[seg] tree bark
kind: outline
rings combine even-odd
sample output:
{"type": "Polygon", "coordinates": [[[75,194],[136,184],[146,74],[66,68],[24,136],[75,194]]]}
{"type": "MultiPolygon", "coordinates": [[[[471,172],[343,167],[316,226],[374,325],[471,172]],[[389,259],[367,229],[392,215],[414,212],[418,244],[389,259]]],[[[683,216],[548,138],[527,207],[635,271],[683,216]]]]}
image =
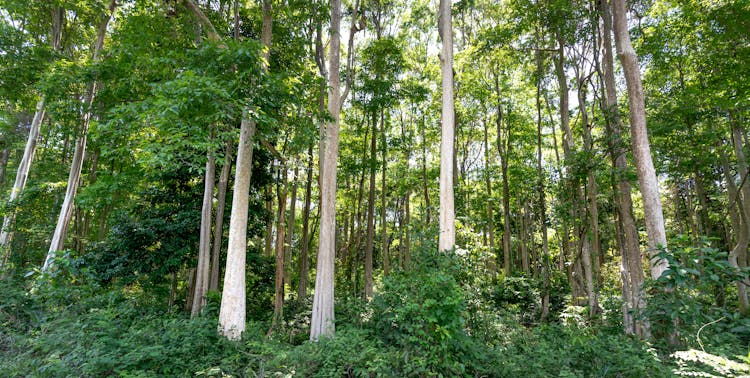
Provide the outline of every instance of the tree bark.
{"type": "Polygon", "coordinates": [[[380,210],[381,224],[381,256],[384,266],[390,264],[389,257],[389,241],[387,231],[386,206],[387,202],[387,184],[386,180],[387,160],[387,148],[386,133],[383,110],[381,110],[380,116],[381,120],[382,138],[381,144],[382,156],[381,183],[381,206],[380,210]]]}
{"type": "MultiPolygon", "coordinates": [[[[219,333],[231,340],[237,340],[245,330],[246,316],[246,291],[245,272],[247,241],[248,199],[252,170],[253,140],[256,129],[255,121],[249,117],[249,111],[244,109],[242,115],[235,173],[234,186],[226,264],[219,318],[219,333]]],[[[272,18],[269,0],[264,0],[261,41],[266,48],[261,55],[266,64],[263,69],[268,70],[267,64],[270,52],[272,25],[272,18]]],[[[198,8],[196,14],[202,14],[198,8]]]]}
{"type": "Polygon", "coordinates": [[[644,97],[637,55],[631,43],[627,22],[625,0],[612,0],[613,10],[614,32],[617,50],[624,72],[627,86],[630,111],[630,119],[631,141],[637,173],[643,200],[646,228],[648,235],[651,273],[652,279],[657,279],[668,267],[667,260],[655,258],[660,250],[667,247],[667,243],[662,206],[659,191],[658,182],[651,155],[646,119],[644,97]]]}
{"type": "Polygon", "coordinates": [[[278,169],[280,182],[277,188],[278,207],[276,234],[275,249],[275,264],[276,262],[275,277],[274,308],[273,309],[272,323],[268,332],[269,336],[283,319],[284,286],[285,284],[284,278],[285,272],[284,266],[285,252],[285,227],[284,225],[287,220],[285,215],[286,211],[287,193],[287,170],[285,164],[279,162],[278,169]]]}
{"type": "Polygon", "coordinates": [[[6,146],[2,151],[0,154],[0,187],[1,189],[5,182],[5,180],[10,153],[10,149],[6,146]]]}
{"type": "MultiPolygon", "coordinates": [[[[80,135],[76,143],[74,156],[71,164],[65,197],[58,218],[57,223],[43,267],[41,271],[47,271],[52,267],[57,252],[63,249],[68,226],[73,212],[74,200],[79,184],[82,167],[85,156],[88,130],[91,118],[93,115],[91,109],[97,88],[97,84],[94,80],[88,86],[84,99],[84,111],[80,133],[80,135]]],[[[92,62],[98,62],[99,58],[99,54],[103,46],[108,23],[111,19],[117,5],[116,0],[112,0],[109,6],[108,11],[98,28],[97,33],[97,37],[92,55],[92,62]]]]}
{"type": "Polygon", "coordinates": [[[209,291],[218,291],[219,287],[220,269],[220,260],[222,244],[223,228],[224,215],[226,202],[226,195],[229,176],[231,172],[231,167],[234,141],[228,140],[226,145],[225,154],[225,158],[219,180],[218,189],[217,207],[215,217],[214,226],[213,247],[211,259],[211,270],[209,284],[209,291]]]}
{"type": "Polygon", "coordinates": [[[208,288],[210,267],[211,229],[211,220],[213,200],[213,195],[215,179],[215,156],[211,148],[209,148],[205,170],[204,185],[204,191],[202,204],[200,230],[199,243],[199,251],[196,272],[195,288],[191,312],[191,317],[195,317],[201,313],[206,304],[206,295],[208,288]]]}
{"type": "Polygon", "coordinates": [[[36,111],[30,129],[22,159],[18,167],[15,181],[8,200],[9,212],[4,218],[2,228],[0,231],[0,253],[2,253],[2,265],[0,265],[0,271],[5,267],[10,257],[10,243],[12,236],[11,226],[14,221],[16,212],[15,205],[18,198],[24,190],[32,162],[35,154],[37,141],[39,137],[40,127],[45,115],[45,98],[43,97],[37,102],[36,111]]]}
{"type": "Polygon", "coordinates": [[[374,238],[374,231],[375,227],[374,222],[375,183],[375,179],[377,160],[376,148],[377,142],[377,117],[374,112],[372,115],[372,136],[370,142],[370,148],[369,175],[368,208],[367,206],[367,238],[365,252],[364,275],[365,275],[364,284],[364,292],[365,298],[371,298],[373,293],[373,260],[374,238]]]}
{"type": "MultiPolygon", "coordinates": [[[[732,127],[732,133],[733,145],[737,162],[737,171],[741,180],[741,190],[742,198],[738,202],[741,224],[740,229],[738,229],[738,246],[733,249],[730,254],[730,261],[737,267],[743,268],[747,266],[747,247],[750,240],[750,184],[747,183],[748,177],[748,166],[743,147],[742,131],[734,118],[732,113],[730,113],[730,123],[732,127]]],[[[747,278],[738,284],[739,305],[741,314],[746,315],[749,311],[747,288],[750,283],[750,279],[747,278]]],[[[739,198],[739,193],[735,193],[734,198],[739,198]]]]}
{"type": "Polygon", "coordinates": [[[335,233],[336,172],[339,148],[340,96],[340,36],[341,0],[330,0],[331,13],[329,63],[330,70],[329,79],[328,110],[332,117],[332,121],[327,122],[325,133],[325,149],[324,158],[321,164],[321,206],[319,242],[319,246],[312,314],[310,340],[317,341],[320,337],[333,336],[335,331],[334,304],[335,233]]]}
{"type": "Polygon", "coordinates": [[[453,46],[451,0],[440,0],[439,32],[442,43],[442,52],[440,56],[441,66],[442,92],[442,118],[440,154],[440,179],[439,183],[440,197],[439,222],[439,251],[453,250],[455,243],[454,179],[454,150],[455,128],[453,89],[453,46]]]}
{"type": "MultiPolygon", "coordinates": [[[[597,194],[597,188],[594,167],[588,169],[586,188],[586,192],[583,197],[587,198],[588,201],[581,206],[586,210],[588,225],[588,230],[580,236],[584,242],[582,253],[584,271],[589,310],[589,316],[593,318],[599,311],[598,299],[595,284],[595,274],[596,264],[594,260],[598,255],[599,236],[597,194]]],[[[586,105],[586,90],[585,83],[583,78],[578,78],[578,96],[579,108],[583,125],[584,149],[589,152],[589,156],[593,156],[593,143],[586,105]]]]}
{"type": "Polygon", "coordinates": [[[292,288],[291,275],[292,271],[292,259],[294,235],[295,221],[296,210],[297,192],[299,169],[295,160],[295,165],[293,173],[293,179],[290,196],[290,200],[288,222],[286,229],[286,241],[284,247],[284,284],[289,286],[291,292],[292,288]]]}
{"type": "MultiPolygon", "coordinates": [[[[273,195],[269,192],[272,190],[266,187],[265,211],[271,216],[271,220],[266,224],[264,240],[264,256],[270,257],[273,256],[272,247],[273,249],[273,195]]],[[[273,166],[271,169],[273,170],[273,166]]]]}
{"type": "Polygon", "coordinates": [[[648,319],[640,317],[637,313],[642,311],[646,306],[645,295],[643,291],[644,276],[641,260],[638,232],[634,216],[631,195],[631,185],[626,176],[628,169],[625,149],[621,131],[623,127],[620,119],[617,101],[611,38],[612,20],[608,0],[600,0],[603,28],[602,33],[603,69],[604,99],[603,110],[609,134],[608,143],[613,165],[613,171],[615,178],[615,192],[616,208],[621,227],[622,249],[621,275],[623,282],[623,296],[626,300],[623,305],[627,307],[623,312],[624,329],[626,333],[634,333],[638,336],[646,339],[650,337],[650,327],[648,319]]]}
{"type": "MultiPolygon", "coordinates": [[[[484,121],[483,126],[484,157],[485,171],[484,175],[485,181],[485,187],[487,194],[487,219],[488,243],[490,254],[494,253],[494,241],[495,237],[494,232],[494,221],[493,206],[492,189],[490,177],[490,164],[489,155],[490,147],[488,141],[488,121],[484,121]]],[[[494,259],[493,261],[493,267],[494,265],[494,259]]]]}
{"type": "Polygon", "coordinates": [[[308,150],[308,156],[307,175],[305,191],[305,195],[302,225],[303,225],[302,236],[302,243],[299,261],[300,261],[300,274],[298,292],[298,298],[301,302],[306,298],[307,294],[308,275],[309,267],[309,259],[308,254],[310,237],[309,228],[310,209],[312,192],[313,170],[313,151],[311,146],[308,150]]]}

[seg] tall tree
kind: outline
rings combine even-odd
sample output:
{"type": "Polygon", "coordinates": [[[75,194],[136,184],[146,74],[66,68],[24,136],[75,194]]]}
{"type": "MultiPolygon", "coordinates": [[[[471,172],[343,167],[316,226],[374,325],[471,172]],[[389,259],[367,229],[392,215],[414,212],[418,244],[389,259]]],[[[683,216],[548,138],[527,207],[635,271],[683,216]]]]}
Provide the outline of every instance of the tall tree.
{"type": "Polygon", "coordinates": [[[663,212],[659,191],[658,182],[653,163],[647,128],[644,95],[637,55],[632,45],[628,28],[625,0],[612,0],[612,9],[615,40],[618,56],[622,65],[626,81],[628,94],[630,115],[631,144],[637,171],[638,179],[643,199],[645,221],[649,245],[651,273],[652,278],[657,279],[668,267],[667,260],[655,258],[661,248],[667,248],[667,243],[663,212]]]}
{"type": "MultiPolygon", "coordinates": [[[[46,99],[43,94],[37,102],[33,119],[29,131],[22,159],[17,169],[14,185],[11,190],[8,202],[10,206],[10,211],[5,215],[0,233],[0,270],[5,266],[10,256],[10,243],[12,236],[11,228],[15,219],[16,212],[14,204],[25,189],[26,184],[30,170],[31,164],[33,162],[41,126],[45,116],[45,107],[46,99]]],[[[62,36],[65,20],[65,10],[59,6],[54,6],[51,10],[50,46],[53,51],[59,52],[62,47],[62,36]]]]}
{"type": "MultiPolygon", "coordinates": [[[[248,110],[244,108],[240,128],[240,136],[235,171],[235,175],[227,254],[227,258],[219,317],[219,332],[229,339],[234,340],[240,338],[245,329],[246,311],[246,290],[245,273],[247,238],[248,200],[252,170],[253,142],[256,130],[256,125],[248,110]]],[[[267,63],[270,53],[272,26],[272,20],[270,0],[263,0],[263,16],[261,40],[265,48],[261,56],[264,62],[264,69],[268,69],[267,63]]],[[[190,0],[185,0],[188,5],[200,19],[205,17],[198,7],[190,0]]]]}
{"type": "Polygon", "coordinates": [[[639,318],[635,313],[645,308],[645,294],[642,289],[644,279],[637,227],[633,212],[631,193],[631,185],[626,175],[628,169],[626,151],[622,135],[623,128],[618,107],[614,69],[613,49],[611,40],[612,24],[612,16],[608,0],[600,0],[602,24],[602,71],[604,91],[603,110],[609,135],[608,142],[609,152],[612,160],[615,185],[614,195],[622,239],[621,248],[621,271],[623,306],[623,323],[626,334],[635,334],[642,337],[648,337],[649,331],[648,320],[639,318]]]}
{"type": "MultiPolygon", "coordinates": [[[[57,252],[63,249],[68,227],[73,213],[74,201],[78,188],[86,150],[88,131],[93,112],[92,106],[97,89],[97,81],[92,81],[88,86],[83,100],[84,106],[84,112],[78,140],[76,142],[75,150],[70,169],[66,191],[56,226],[42,270],[47,271],[52,267],[57,252]]],[[[99,55],[103,46],[108,24],[113,16],[117,4],[117,0],[112,0],[105,15],[98,27],[91,60],[95,63],[99,61],[99,55]]]]}
{"type": "Polygon", "coordinates": [[[329,51],[329,74],[328,111],[332,117],[330,121],[325,123],[324,142],[325,149],[321,166],[320,190],[321,190],[319,243],[315,286],[312,313],[310,340],[316,341],[323,336],[333,336],[335,331],[334,302],[334,279],[335,257],[336,227],[335,213],[336,201],[336,170],[338,161],[340,114],[340,42],[341,0],[330,0],[331,13],[329,51]]]}
{"type": "Polygon", "coordinates": [[[442,43],[442,48],[440,58],[441,65],[442,95],[441,141],[440,148],[440,178],[439,239],[438,247],[440,251],[452,250],[455,245],[454,176],[454,154],[455,122],[453,88],[453,38],[451,0],[440,0],[438,27],[442,43]]]}

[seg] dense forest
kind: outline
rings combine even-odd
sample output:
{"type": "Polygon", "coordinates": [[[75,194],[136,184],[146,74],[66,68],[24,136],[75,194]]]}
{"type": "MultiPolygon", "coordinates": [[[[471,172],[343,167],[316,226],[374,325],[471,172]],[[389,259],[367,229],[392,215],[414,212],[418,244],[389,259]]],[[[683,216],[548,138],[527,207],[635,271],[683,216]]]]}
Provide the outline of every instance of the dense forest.
{"type": "Polygon", "coordinates": [[[403,377],[593,377],[750,376],[749,260],[750,230],[750,2],[739,0],[0,0],[0,376],[403,377]]]}

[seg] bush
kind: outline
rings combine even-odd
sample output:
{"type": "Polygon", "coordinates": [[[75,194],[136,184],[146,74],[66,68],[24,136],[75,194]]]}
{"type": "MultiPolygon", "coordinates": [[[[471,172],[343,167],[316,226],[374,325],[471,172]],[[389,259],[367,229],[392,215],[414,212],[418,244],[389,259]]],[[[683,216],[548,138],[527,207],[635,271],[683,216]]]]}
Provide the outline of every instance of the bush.
{"type": "Polygon", "coordinates": [[[407,375],[442,374],[448,376],[463,375],[466,370],[465,355],[471,348],[471,341],[464,331],[466,304],[464,294],[457,277],[467,277],[457,255],[451,252],[441,253],[434,251],[418,251],[412,258],[421,264],[413,264],[412,269],[396,271],[384,279],[382,290],[375,295],[372,304],[372,319],[369,325],[380,338],[384,344],[396,347],[403,358],[407,375]]]}
{"type": "Polygon", "coordinates": [[[669,267],[657,280],[651,280],[646,283],[646,291],[650,293],[645,314],[649,319],[654,336],[661,340],[667,340],[670,335],[680,335],[682,343],[693,343],[693,337],[702,326],[715,322],[719,323],[719,319],[727,319],[732,326],[728,327],[723,326],[726,322],[712,326],[704,336],[711,335],[715,329],[728,331],[735,330],[734,335],[724,335],[743,338],[746,345],[750,338],[745,322],[735,314],[736,301],[732,301],[721,306],[716,303],[725,302],[724,298],[736,297],[736,282],[747,276],[748,271],[734,268],[728,262],[728,253],[712,247],[706,239],[700,246],[694,246],[691,240],[679,239],[671,242],[669,251],[663,250],[656,257],[667,260],[669,267]]]}

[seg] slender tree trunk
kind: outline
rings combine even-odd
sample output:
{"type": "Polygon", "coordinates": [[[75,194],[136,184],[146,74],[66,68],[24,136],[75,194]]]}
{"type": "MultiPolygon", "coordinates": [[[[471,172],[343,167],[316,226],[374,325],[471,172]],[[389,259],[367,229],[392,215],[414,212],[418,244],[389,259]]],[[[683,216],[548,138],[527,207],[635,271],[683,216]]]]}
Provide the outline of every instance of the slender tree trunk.
{"type": "MultiPolygon", "coordinates": [[[[737,171],[740,177],[741,186],[740,193],[735,189],[733,198],[737,198],[737,202],[740,216],[740,227],[736,229],[738,237],[737,246],[730,252],[730,263],[736,267],[743,268],[747,266],[747,247],[750,242],[750,184],[747,183],[748,177],[748,164],[743,149],[743,144],[742,131],[734,118],[732,113],[730,113],[730,123],[732,127],[732,137],[735,154],[737,161],[737,171]]],[[[742,282],[738,283],[738,292],[740,313],[746,315],[749,311],[747,288],[750,283],[750,279],[746,279],[742,282]]],[[[731,194],[731,185],[727,184],[731,194]]]]}
{"type": "MultiPolygon", "coordinates": [[[[595,286],[595,271],[596,264],[594,260],[598,255],[599,236],[597,196],[597,188],[594,169],[590,167],[587,177],[586,192],[584,196],[589,200],[582,206],[586,211],[588,223],[588,231],[580,237],[584,243],[582,251],[582,255],[589,309],[589,316],[593,318],[598,313],[599,309],[597,294],[595,286]]],[[[579,107],[583,125],[584,148],[593,157],[593,145],[590,126],[586,106],[586,100],[585,83],[583,78],[578,78],[578,97],[579,107]]]]}
{"type": "Polygon", "coordinates": [[[334,314],[334,278],[335,256],[335,230],[336,172],[339,149],[340,91],[340,78],[339,74],[340,56],[340,36],[341,0],[330,0],[331,13],[329,63],[330,71],[329,80],[328,109],[333,121],[327,122],[324,137],[326,147],[324,157],[321,163],[321,205],[319,246],[312,314],[310,339],[315,342],[322,336],[333,336],[335,331],[334,314]]]}
{"type": "Polygon", "coordinates": [[[381,255],[384,265],[390,265],[388,248],[389,246],[387,230],[386,213],[387,187],[386,177],[387,163],[387,155],[386,132],[384,120],[384,115],[381,109],[380,119],[381,117],[382,139],[381,143],[382,157],[381,182],[381,206],[380,210],[381,224],[381,255]]]}
{"type": "Polygon", "coordinates": [[[439,32],[442,43],[442,52],[440,56],[441,64],[442,92],[442,117],[440,157],[440,215],[439,252],[453,249],[455,245],[455,226],[453,169],[455,130],[453,94],[453,39],[451,5],[451,0],[440,0],[439,32]]]}
{"type": "Polygon", "coordinates": [[[427,145],[425,133],[425,126],[423,122],[421,129],[422,159],[422,190],[424,198],[424,208],[425,226],[429,228],[431,222],[430,215],[430,200],[428,187],[426,158],[427,154],[427,145]]]}
{"type": "MultiPolygon", "coordinates": [[[[487,224],[489,244],[489,249],[490,253],[494,253],[494,241],[495,237],[494,232],[494,221],[493,206],[492,189],[490,177],[490,164],[489,155],[490,147],[488,141],[488,126],[486,120],[483,124],[483,131],[485,174],[485,186],[487,193],[487,224]]],[[[506,274],[509,272],[506,269],[506,274]]],[[[494,260],[493,265],[494,267],[494,260]]]]}
{"type": "MultiPolygon", "coordinates": [[[[68,226],[71,218],[74,204],[74,200],[78,187],[86,149],[88,129],[92,115],[92,109],[91,109],[97,88],[96,81],[89,83],[84,99],[84,111],[80,133],[75,149],[73,160],[71,164],[65,197],[57,222],[56,228],[51,240],[50,247],[41,271],[48,271],[53,264],[57,252],[63,249],[68,226]]],[[[98,28],[96,41],[92,55],[92,62],[98,62],[99,58],[99,54],[103,46],[108,23],[112,17],[117,4],[116,0],[112,0],[109,6],[108,11],[98,28]]]]}
{"type": "Polygon", "coordinates": [[[0,154],[0,187],[1,189],[5,182],[5,180],[10,152],[9,148],[6,146],[2,151],[0,154]]]}
{"type": "Polygon", "coordinates": [[[16,213],[15,204],[25,187],[31,164],[33,160],[41,124],[45,114],[45,98],[43,97],[37,102],[36,111],[31,126],[21,162],[18,167],[14,185],[11,190],[8,202],[9,209],[7,214],[4,218],[2,228],[0,231],[0,252],[2,255],[2,265],[0,269],[4,268],[10,256],[10,241],[12,236],[11,229],[16,213]]]}
{"type": "Polygon", "coordinates": [[[622,64],[628,90],[630,114],[631,143],[641,191],[643,200],[646,228],[649,242],[651,273],[652,279],[657,279],[668,267],[667,260],[655,258],[661,248],[666,248],[667,244],[663,213],[657,178],[653,164],[647,130],[644,97],[637,55],[631,43],[627,22],[625,0],[612,0],[615,39],[619,58],[622,64]]]}
{"type": "Polygon", "coordinates": [[[204,185],[204,191],[202,204],[199,243],[199,251],[196,272],[195,288],[191,312],[191,317],[195,317],[201,313],[206,304],[206,294],[208,290],[211,240],[211,221],[215,175],[215,156],[211,148],[209,148],[205,170],[204,185]]]}
{"type": "MultiPolygon", "coordinates": [[[[9,196],[8,203],[9,208],[7,213],[3,220],[2,229],[0,229],[0,270],[4,270],[10,257],[10,242],[12,238],[12,232],[11,228],[16,214],[15,203],[24,190],[36,149],[37,142],[39,138],[40,130],[45,114],[45,98],[43,95],[37,102],[33,119],[30,128],[23,156],[17,170],[14,184],[9,196]]],[[[51,28],[51,46],[54,51],[59,51],[61,47],[62,30],[64,21],[65,13],[61,7],[53,7],[51,13],[52,17],[51,28]]]]}
{"type": "Polygon", "coordinates": [[[372,119],[372,136],[370,142],[369,178],[368,202],[367,213],[367,239],[365,253],[364,276],[365,274],[364,285],[364,292],[365,298],[371,298],[373,293],[373,260],[374,238],[374,231],[375,227],[374,222],[375,182],[377,154],[376,155],[377,133],[377,116],[373,112],[372,119]]]}
{"type": "Polygon", "coordinates": [[[405,249],[403,257],[403,261],[402,268],[408,269],[410,265],[411,255],[411,209],[410,200],[411,194],[408,190],[405,197],[405,213],[404,224],[405,222],[404,231],[405,239],[404,241],[405,249]]]}
{"type": "MultiPolygon", "coordinates": [[[[266,225],[264,240],[264,256],[269,257],[273,255],[273,220],[270,220],[266,225]]],[[[265,209],[269,215],[273,218],[273,196],[270,191],[272,190],[266,187],[266,194],[265,209]]]]}
{"type": "Polygon", "coordinates": [[[195,289],[196,269],[194,268],[188,268],[186,272],[186,293],[184,309],[185,312],[189,312],[192,308],[195,289]]]}
{"type": "Polygon", "coordinates": [[[285,227],[284,225],[287,220],[285,215],[286,211],[287,193],[287,188],[288,184],[287,177],[287,170],[285,164],[279,162],[278,169],[280,182],[277,188],[278,203],[279,205],[277,217],[276,237],[275,246],[275,261],[276,265],[275,274],[275,281],[274,304],[272,323],[268,333],[269,336],[283,319],[283,312],[285,276],[284,262],[285,256],[285,227]]]}
{"type": "Polygon", "coordinates": [[[548,261],[549,251],[546,214],[546,199],[544,179],[544,172],[542,164],[542,133],[541,98],[541,56],[538,45],[539,41],[539,31],[537,26],[535,51],[537,68],[536,89],[537,132],[537,188],[539,199],[539,211],[540,227],[542,234],[542,246],[541,267],[543,278],[543,284],[541,310],[541,316],[542,320],[547,320],[549,313],[549,267],[548,261]]]}
{"type": "MultiPolygon", "coordinates": [[[[732,226],[735,232],[736,238],[736,243],[730,252],[728,259],[730,265],[738,269],[745,266],[743,257],[746,257],[746,253],[750,239],[750,234],[748,231],[748,222],[750,220],[743,204],[746,200],[740,198],[740,194],[731,173],[727,157],[722,152],[722,157],[721,161],[726,182],[727,182],[727,189],[730,200],[729,212],[732,226]]],[[[738,298],[738,306],[741,314],[746,315],[749,308],[747,289],[748,279],[737,282],[738,298]]]]}
{"type": "MultiPolygon", "coordinates": [[[[510,218],[510,199],[508,169],[509,153],[509,148],[511,135],[510,124],[505,132],[505,137],[503,140],[503,128],[502,126],[503,114],[500,100],[501,96],[499,82],[499,77],[495,75],[495,81],[494,85],[498,100],[496,106],[496,116],[497,146],[501,161],[503,201],[503,222],[504,226],[503,237],[503,268],[506,276],[510,274],[511,239],[510,218]]],[[[521,254],[521,262],[524,272],[529,272],[528,255],[521,254]]]]}
{"type": "Polygon", "coordinates": [[[284,251],[284,284],[289,286],[290,292],[292,289],[292,284],[291,280],[292,272],[292,259],[294,235],[295,221],[296,210],[297,192],[299,169],[296,162],[293,173],[293,180],[291,190],[288,220],[288,224],[286,230],[286,239],[284,251]]]}
{"type": "Polygon", "coordinates": [[[219,291],[220,266],[220,260],[222,244],[223,228],[224,215],[226,202],[226,195],[229,176],[231,172],[231,168],[233,149],[233,140],[226,141],[225,158],[219,180],[218,189],[217,207],[215,217],[214,226],[213,247],[211,259],[211,270],[209,284],[209,291],[219,291]]]}
{"type": "Polygon", "coordinates": [[[646,339],[650,337],[650,327],[648,319],[637,314],[646,307],[645,294],[642,287],[644,279],[637,227],[633,213],[631,194],[631,186],[626,175],[628,168],[617,101],[611,38],[612,20],[608,0],[601,0],[602,18],[603,81],[605,89],[605,102],[603,111],[610,136],[608,140],[615,178],[615,193],[616,207],[621,226],[622,244],[622,255],[621,274],[623,281],[623,296],[629,300],[624,303],[628,308],[623,312],[624,329],[626,333],[633,332],[638,336],[646,339]]]}
{"type": "Polygon", "coordinates": [[[311,146],[308,150],[308,156],[307,175],[305,191],[305,195],[302,225],[303,225],[302,236],[302,244],[300,256],[300,278],[298,290],[298,299],[301,301],[307,297],[307,291],[309,264],[309,259],[308,254],[310,238],[309,227],[310,210],[312,190],[313,172],[313,151],[311,146]]]}

